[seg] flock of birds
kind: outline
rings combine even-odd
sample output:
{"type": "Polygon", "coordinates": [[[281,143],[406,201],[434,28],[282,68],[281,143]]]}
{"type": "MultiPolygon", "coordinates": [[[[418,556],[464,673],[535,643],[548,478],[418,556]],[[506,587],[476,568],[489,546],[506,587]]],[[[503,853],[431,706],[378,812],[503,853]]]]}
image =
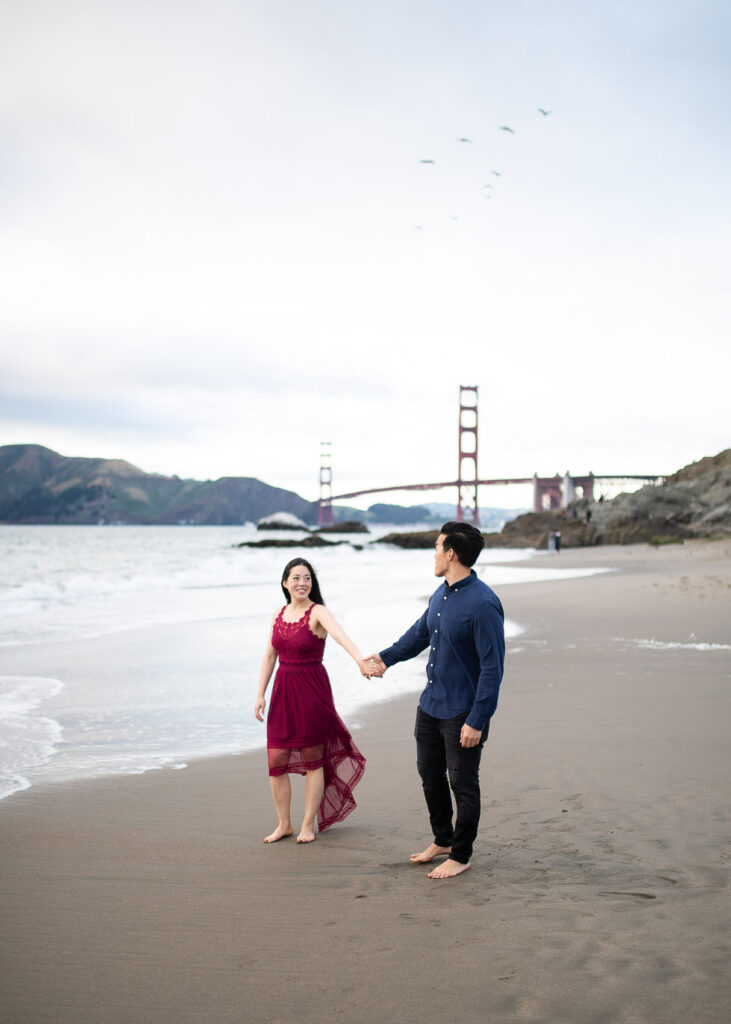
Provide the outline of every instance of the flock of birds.
{"type": "MultiPolygon", "coordinates": [[[[494,184],[484,184],[483,199],[491,199],[494,188],[494,184]]],[[[498,130],[513,135],[517,134],[515,130],[507,124],[498,126],[498,130]]],[[[537,106],[536,111],[545,118],[549,117],[554,111],[537,106]]],[[[419,162],[425,165],[436,165],[437,161],[430,158],[422,158],[419,162]]],[[[465,144],[471,144],[473,139],[466,137],[459,137],[455,141],[465,144]]],[[[498,179],[502,176],[502,171],[491,170],[490,174],[498,179]]],[[[417,225],[416,230],[423,230],[422,225],[417,225]]],[[[459,218],[453,216],[452,220],[458,220],[459,218]]]]}

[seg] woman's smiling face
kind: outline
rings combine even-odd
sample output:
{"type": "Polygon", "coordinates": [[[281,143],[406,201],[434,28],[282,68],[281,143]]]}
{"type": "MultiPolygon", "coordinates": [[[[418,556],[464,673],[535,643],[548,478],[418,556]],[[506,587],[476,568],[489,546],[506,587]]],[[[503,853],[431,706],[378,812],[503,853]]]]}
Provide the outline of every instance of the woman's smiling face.
{"type": "Polygon", "coordinates": [[[312,588],[312,579],[309,570],[303,565],[295,565],[290,571],[284,585],[289,592],[292,599],[303,600],[307,598],[312,588]]]}

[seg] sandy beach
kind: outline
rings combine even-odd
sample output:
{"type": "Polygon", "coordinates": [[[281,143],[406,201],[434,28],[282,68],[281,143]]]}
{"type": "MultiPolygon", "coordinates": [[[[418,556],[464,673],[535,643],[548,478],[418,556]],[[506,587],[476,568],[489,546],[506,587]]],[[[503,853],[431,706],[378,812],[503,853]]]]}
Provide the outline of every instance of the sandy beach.
{"type": "MultiPolygon", "coordinates": [[[[368,760],[355,814],[305,847],[288,840],[266,847],[261,839],[275,824],[263,752],[190,763],[189,769],[33,788],[0,802],[0,898],[2,902],[0,1012],[4,1024],[169,1024],[248,1022],[476,1021],[596,1024],[644,1022],[726,1024],[729,1000],[728,804],[731,649],[731,541],[693,541],[682,545],[570,550],[559,555],[562,566],[607,566],[611,573],[557,582],[510,585],[500,591],[508,616],[525,629],[509,646],[505,680],[483,761],[483,818],[471,870],[456,880],[434,881],[408,858],[430,840],[411,736],[416,697],[387,701],[364,715],[355,739],[368,760]]],[[[295,808],[302,807],[302,787],[295,786],[295,808]]],[[[397,623],[384,645],[410,623],[397,623]]]]}

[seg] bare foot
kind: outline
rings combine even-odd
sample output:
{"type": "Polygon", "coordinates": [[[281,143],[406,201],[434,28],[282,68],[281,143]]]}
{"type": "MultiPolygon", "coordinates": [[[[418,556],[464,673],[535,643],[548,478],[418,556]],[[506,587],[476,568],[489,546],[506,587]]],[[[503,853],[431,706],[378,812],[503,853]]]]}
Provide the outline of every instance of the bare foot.
{"type": "Polygon", "coordinates": [[[455,861],[450,858],[442,864],[432,870],[428,875],[429,878],[445,878],[454,877],[468,870],[471,866],[469,862],[465,864],[455,861]]]}
{"type": "Polygon", "coordinates": [[[297,843],[310,843],[314,841],[316,837],[314,832],[314,828],[303,824],[300,832],[297,838],[297,843]]]}
{"type": "Polygon", "coordinates": [[[451,847],[442,847],[433,843],[420,853],[412,854],[410,858],[412,863],[428,863],[438,856],[447,855],[451,852],[451,847]]]}
{"type": "Polygon", "coordinates": [[[292,835],[293,831],[292,826],[285,827],[287,826],[278,825],[276,829],[271,834],[264,838],[264,843],[272,843],[292,835]]]}

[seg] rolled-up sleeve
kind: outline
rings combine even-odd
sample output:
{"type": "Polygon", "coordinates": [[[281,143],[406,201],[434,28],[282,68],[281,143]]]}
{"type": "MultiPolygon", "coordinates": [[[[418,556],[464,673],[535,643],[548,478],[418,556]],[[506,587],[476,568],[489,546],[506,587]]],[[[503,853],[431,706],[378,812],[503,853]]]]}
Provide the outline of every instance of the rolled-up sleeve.
{"type": "Polygon", "coordinates": [[[473,614],[473,631],[475,646],[479,662],[479,672],[473,705],[465,723],[475,729],[482,730],[494,713],[497,707],[499,691],[503,676],[505,652],[504,623],[500,609],[491,603],[485,602],[477,607],[473,614]]]}
{"type": "Polygon", "coordinates": [[[428,608],[421,617],[391,646],[380,652],[380,656],[387,667],[399,662],[412,658],[426,649],[429,644],[429,631],[427,623],[428,608]]]}

